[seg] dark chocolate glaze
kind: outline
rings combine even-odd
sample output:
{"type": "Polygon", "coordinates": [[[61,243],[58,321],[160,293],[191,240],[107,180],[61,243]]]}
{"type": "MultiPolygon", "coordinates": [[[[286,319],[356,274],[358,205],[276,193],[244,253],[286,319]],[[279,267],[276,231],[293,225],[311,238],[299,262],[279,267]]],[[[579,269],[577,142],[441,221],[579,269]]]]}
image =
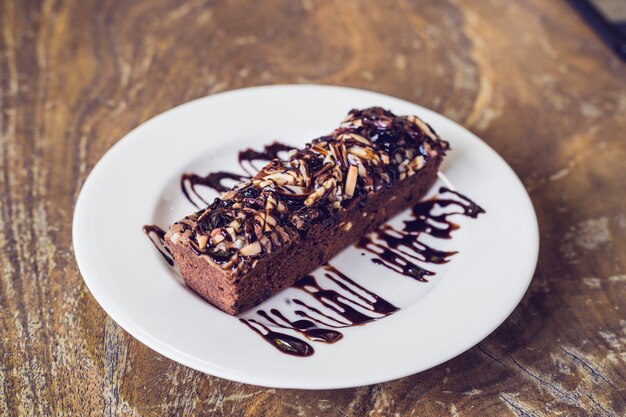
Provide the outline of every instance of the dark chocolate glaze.
{"type": "Polygon", "coordinates": [[[485,212],[482,208],[468,198],[459,193],[443,187],[438,191],[442,194],[450,193],[456,195],[459,199],[441,198],[436,198],[419,203],[412,208],[412,218],[404,222],[404,226],[401,231],[389,225],[384,225],[370,235],[364,237],[358,242],[357,247],[364,249],[376,256],[371,261],[386,267],[396,272],[422,282],[428,282],[427,277],[435,274],[413,261],[417,260],[424,263],[439,264],[448,262],[450,257],[458,252],[452,251],[440,251],[420,241],[420,235],[425,234],[442,239],[450,239],[454,230],[459,229],[458,225],[449,220],[449,216],[460,215],[475,218],[480,214],[485,212]],[[444,208],[451,206],[457,207],[461,210],[442,212],[435,215],[435,208],[444,208]]]}
{"type": "Polygon", "coordinates": [[[213,173],[210,173],[205,176],[201,176],[193,173],[186,173],[181,176],[181,189],[187,200],[199,209],[201,206],[197,204],[191,196],[192,194],[206,206],[210,204],[198,192],[196,188],[198,186],[204,186],[213,189],[219,193],[226,192],[232,188],[224,184],[224,180],[233,180],[236,182],[243,182],[251,178],[250,177],[228,172],[217,172],[213,173]]]}
{"type": "Polygon", "coordinates": [[[156,225],[144,225],[143,230],[150,240],[170,266],[174,266],[174,261],[172,256],[168,249],[164,245],[164,237],[166,233],[163,229],[156,225]]]}
{"type": "Polygon", "coordinates": [[[286,152],[294,149],[293,146],[286,145],[275,141],[269,145],[265,145],[263,151],[257,151],[251,148],[249,148],[239,152],[238,157],[239,164],[246,173],[252,178],[259,170],[253,163],[255,161],[263,161],[267,162],[279,157],[279,152],[286,152]],[[252,170],[249,169],[244,162],[248,163],[252,170]]]}

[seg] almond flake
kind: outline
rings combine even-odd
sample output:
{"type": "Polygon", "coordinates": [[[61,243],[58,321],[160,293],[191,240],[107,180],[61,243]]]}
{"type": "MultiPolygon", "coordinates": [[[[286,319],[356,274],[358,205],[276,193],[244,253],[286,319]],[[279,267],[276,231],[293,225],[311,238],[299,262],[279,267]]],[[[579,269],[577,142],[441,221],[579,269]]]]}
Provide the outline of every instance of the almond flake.
{"type": "Polygon", "coordinates": [[[204,249],[205,248],[207,244],[209,239],[208,236],[204,235],[197,235],[197,239],[198,245],[200,248],[200,249],[204,249]]]}
{"type": "Polygon", "coordinates": [[[358,176],[358,169],[355,165],[351,165],[348,171],[348,172],[345,185],[345,194],[351,197],[355,194],[354,193],[358,176]]]}
{"type": "Polygon", "coordinates": [[[256,241],[240,249],[239,253],[243,256],[253,256],[259,254],[261,251],[261,247],[260,242],[256,241]]]}

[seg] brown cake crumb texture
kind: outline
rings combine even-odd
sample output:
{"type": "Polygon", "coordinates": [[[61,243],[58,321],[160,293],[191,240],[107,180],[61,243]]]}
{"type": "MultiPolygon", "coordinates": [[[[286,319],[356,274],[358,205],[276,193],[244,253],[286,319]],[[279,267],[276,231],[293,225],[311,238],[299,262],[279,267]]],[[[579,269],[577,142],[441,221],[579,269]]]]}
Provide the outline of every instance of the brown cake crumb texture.
{"type": "Polygon", "coordinates": [[[237,314],[259,304],[313,270],[402,210],[417,203],[433,184],[443,157],[449,146],[425,123],[415,116],[399,117],[381,108],[375,107],[362,110],[352,110],[339,128],[330,134],[314,140],[302,150],[291,150],[287,160],[273,159],[252,180],[237,185],[208,207],[175,223],[165,236],[165,241],[187,285],[212,304],[229,314],[237,314]]]}

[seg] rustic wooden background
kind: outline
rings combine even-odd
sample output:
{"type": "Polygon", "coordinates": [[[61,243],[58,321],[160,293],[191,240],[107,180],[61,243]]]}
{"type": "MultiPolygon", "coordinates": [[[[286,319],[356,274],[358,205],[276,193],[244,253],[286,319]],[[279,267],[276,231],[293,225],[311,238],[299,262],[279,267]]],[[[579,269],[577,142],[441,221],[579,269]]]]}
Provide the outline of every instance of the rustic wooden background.
{"type": "Polygon", "coordinates": [[[269,0],[265,1],[100,1],[92,0],[0,1],[0,415],[74,415],[177,416],[182,415],[367,416],[624,416],[626,407],[626,65],[618,60],[563,1],[528,0],[364,1],[269,0]],[[345,85],[378,91],[419,103],[446,115],[471,129],[502,154],[522,179],[535,204],[540,224],[542,245],[538,269],[530,289],[513,315],[491,336],[461,356],[421,374],[379,385],[332,391],[277,390],[239,384],[201,374],[156,354],[121,330],[94,301],[77,270],[71,245],[71,223],[74,204],[81,186],[93,165],[124,133],[172,106],[223,90],[263,84],[304,82],[345,85]]]}

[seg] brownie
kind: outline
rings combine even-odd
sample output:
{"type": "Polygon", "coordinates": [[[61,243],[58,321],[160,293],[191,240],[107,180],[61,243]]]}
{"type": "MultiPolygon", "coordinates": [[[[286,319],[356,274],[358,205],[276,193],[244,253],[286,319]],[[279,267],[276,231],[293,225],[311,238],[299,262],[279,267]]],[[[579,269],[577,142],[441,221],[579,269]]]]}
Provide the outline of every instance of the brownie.
{"type": "Polygon", "coordinates": [[[166,247],[170,250],[187,285],[212,304],[229,314],[237,314],[257,305],[307,274],[402,210],[418,202],[435,181],[440,164],[449,146],[447,142],[439,138],[432,128],[415,116],[397,116],[379,107],[360,110],[352,110],[342,124],[329,135],[314,139],[303,149],[290,151],[288,159],[273,159],[249,181],[238,184],[207,207],[175,223],[165,236],[166,247]]]}

